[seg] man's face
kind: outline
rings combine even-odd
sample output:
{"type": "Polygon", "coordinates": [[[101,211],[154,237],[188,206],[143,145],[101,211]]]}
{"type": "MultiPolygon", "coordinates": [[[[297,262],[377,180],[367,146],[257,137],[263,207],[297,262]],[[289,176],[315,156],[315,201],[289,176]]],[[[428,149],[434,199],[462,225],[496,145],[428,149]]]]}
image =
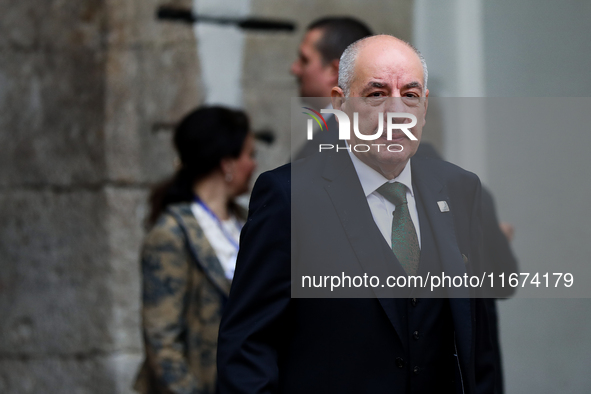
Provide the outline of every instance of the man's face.
{"type": "Polygon", "coordinates": [[[297,78],[301,97],[330,97],[331,88],[336,85],[338,77],[338,59],[336,62],[336,70],[334,62],[323,64],[322,56],[316,48],[316,44],[321,37],[323,33],[321,29],[312,29],[306,33],[299,47],[298,58],[291,66],[291,73],[297,78]]]}
{"type": "MultiPolygon", "coordinates": [[[[359,113],[359,130],[361,134],[375,134],[378,129],[380,113],[383,119],[383,132],[377,140],[369,141],[358,138],[352,130],[349,145],[353,147],[358,144],[371,145],[369,152],[358,152],[353,149],[354,154],[362,161],[389,179],[396,177],[402,170],[411,156],[415,154],[420,141],[426,115],[428,90],[423,93],[423,70],[420,60],[413,50],[400,41],[388,36],[377,36],[370,39],[359,51],[355,65],[353,78],[350,88],[349,99],[342,100],[342,90],[338,88],[333,89],[333,105],[347,113],[353,126],[354,112],[359,113]],[[410,113],[416,116],[418,124],[409,130],[418,139],[414,142],[399,129],[394,129],[391,141],[387,139],[387,112],[410,113]],[[392,144],[400,144],[404,149],[400,152],[388,151],[385,147],[392,144]],[[385,144],[379,150],[370,144],[385,144]]],[[[410,118],[394,118],[392,123],[411,123],[410,118]]]]}

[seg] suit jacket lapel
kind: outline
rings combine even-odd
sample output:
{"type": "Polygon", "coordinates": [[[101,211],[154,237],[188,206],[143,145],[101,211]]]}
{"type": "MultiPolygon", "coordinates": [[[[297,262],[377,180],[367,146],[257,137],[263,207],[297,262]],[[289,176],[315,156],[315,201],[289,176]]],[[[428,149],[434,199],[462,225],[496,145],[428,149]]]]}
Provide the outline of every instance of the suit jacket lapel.
{"type": "MultiPolygon", "coordinates": [[[[424,212],[419,212],[419,216],[421,220],[428,220],[431,227],[433,236],[440,258],[442,271],[451,276],[462,276],[466,273],[466,269],[458,243],[452,214],[450,211],[442,213],[437,202],[444,201],[451,207],[449,196],[445,187],[425,165],[425,160],[417,159],[412,159],[411,165],[413,185],[416,194],[422,203],[417,206],[424,208],[424,212]]],[[[455,297],[469,297],[469,292],[461,289],[453,291],[452,295],[455,297]]]]}
{"type": "MultiPolygon", "coordinates": [[[[433,235],[433,231],[429,220],[426,215],[423,202],[420,195],[416,190],[416,186],[414,186],[415,190],[415,199],[420,227],[421,241],[421,246],[419,267],[418,274],[424,277],[437,271],[441,270],[441,263],[438,250],[433,235]]],[[[435,295],[431,293],[430,288],[418,288],[413,290],[412,297],[425,297],[430,298],[435,295]]]]}
{"type": "MultiPolygon", "coordinates": [[[[405,272],[381,234],[374,221],[365,196],[352,162],[346,152],[328,154],[325,167],[322,176],[328,181],[325,185],[325,189],[331,200],[349,241],[360,264],[366,274],[380,273],[381,280],[384,280],[383,274],[395,276],[405,276],[405,272]]],[[[406,311],[402,309],[402,305],[394,298],[385,295],[393,289],[383,288],[372,288],[389,319],[401,339],[402,344],[406,347],[408,342],[403,339],[402,317],[406,315],[406,311]]],[[[406,297],[411,293],[405,289],[403,293],[397,292],[396,297],[406,297]]]]}
{"type": "MultiPolygon", "coordinates": [[[[452,210],[454,208],[450,203],[448,192],[444,186],[428,168],[429,162],[432,166],[436,161],[425,159],[413,158],[411,162],[413,185],[416,194],[421,199],[423,212],[419,212],[420,220],[429,220],[432,229],[432,233],[441,263],[441,269],[447,276],[462,276],[467,272],[458,243],[453,218],[451,211],[441,212],[437,202],[446,201],[452,210]]],[[[467,317],[471,316],[470,290],[461,287],[448,289],[450,296],[450,304],[458,345],[461,360],[469,360],[472,329],[472,319],[467,317]]]]}
{"type": "Polygon", "coordinates": [[[219,290],[223,294],[227,297],[229,294],[231,282],[226,278],[225,273],[213,249],[202,230],[192,212],[189,204],[184,205],[169,207],[169,212],[175,217],[186,237],[189,249],[196,264],[219,290]]]}

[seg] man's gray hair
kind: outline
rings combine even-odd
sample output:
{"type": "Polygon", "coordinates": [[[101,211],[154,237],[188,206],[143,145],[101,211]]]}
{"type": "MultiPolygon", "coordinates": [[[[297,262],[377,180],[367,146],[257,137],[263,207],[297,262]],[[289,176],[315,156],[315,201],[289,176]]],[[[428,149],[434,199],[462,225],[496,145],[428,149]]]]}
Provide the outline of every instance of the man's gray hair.
{"type": "MultiPolygon", "coordinates": [[[[342,54],[339,62],[338,85],[343,91],[346,97],[349,97],[350,89],[354,73],[355,63],[359,50],[364,46],[364,41],[371,37],[366,37],[355,42],[349,45],[342,54]]],[[[400,40],[413,50],[420,60],[423,68],[424,81],[423,92],[427,89],[428,73],[427,65],[425,59],[418,49],[406,41],[400,40]]]]}

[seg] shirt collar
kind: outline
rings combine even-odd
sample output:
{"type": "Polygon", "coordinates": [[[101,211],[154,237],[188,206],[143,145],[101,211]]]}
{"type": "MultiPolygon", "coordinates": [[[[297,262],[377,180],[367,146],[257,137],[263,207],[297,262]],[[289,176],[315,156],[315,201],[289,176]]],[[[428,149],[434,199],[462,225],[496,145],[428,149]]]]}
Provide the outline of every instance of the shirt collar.
{"type": "Polygon", "coordinates": [[[409,159],[401,173],[396,178],[389,180],[363,162],[351,151],[348,151],[360,181],[365,195],[367,197],[374,192],[386,182],[399,182],[405,185],[408,189],[414,198],[414,192],[412,187],[411,164],[409,159]]]}

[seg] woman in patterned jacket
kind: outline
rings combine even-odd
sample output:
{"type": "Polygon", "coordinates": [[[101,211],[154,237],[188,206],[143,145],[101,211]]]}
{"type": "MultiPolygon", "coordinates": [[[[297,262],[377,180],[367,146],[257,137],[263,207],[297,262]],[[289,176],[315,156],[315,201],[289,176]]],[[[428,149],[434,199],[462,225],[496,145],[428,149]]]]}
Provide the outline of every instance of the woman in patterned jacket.
{"type": "Polygon", "coordinates": [[[220,107],[201,107],[184,118],[175,130],[174,143],[180,159],[180,167],[171,179],[156,187],[150,198],[152,208],[148,221],[151,228],[145,239],[142,252],[143,298],[142,312],[145,358],[134,387],[140,393],[210,394],[216,391],[216,357],[217,337],[223,306],[228,296],[238,250],[239,233],[245,218],[244,210],[234,203],[234,198],[248,190],[249,181],[256,164],[253,157],[253,137],[249,130],[248,119],[243,112],[220,107]]]}

